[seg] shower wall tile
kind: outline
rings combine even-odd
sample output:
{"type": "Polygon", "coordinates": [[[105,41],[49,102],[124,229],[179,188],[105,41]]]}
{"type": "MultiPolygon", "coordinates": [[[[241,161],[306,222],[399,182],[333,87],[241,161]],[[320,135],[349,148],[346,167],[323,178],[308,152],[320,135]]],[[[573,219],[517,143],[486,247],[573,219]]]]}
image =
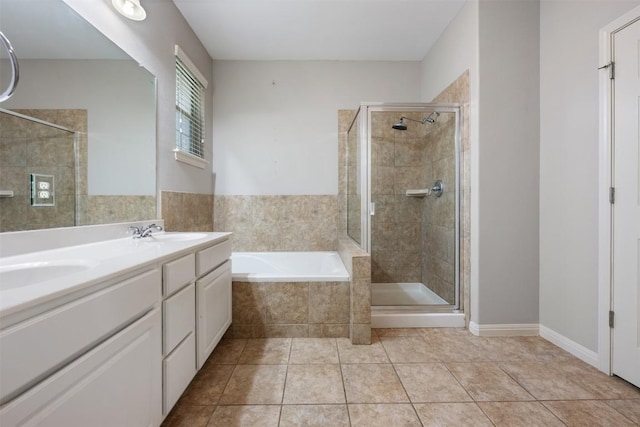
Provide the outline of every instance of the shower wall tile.
{"type": "Polygon", "coordinates": [[[230,231],[234,233],[233,244],[235,251],[335,251],[337,247],[338,207],[338,197],[333,195],[283,196],[237,196],[217,195],[214,199],[214,231],[230,231]]]}
{"type": "Polygon", "coordinates": [[[208,232],[213,231],[213,195],[209,194],[205,194],[165,191],[160,191],[160,214],[165,224],[166,231],[178,231],[195,232],[193,231],[208,232]]]}
{"type": "MultiPolygon", "coordinates": [[[[423,225],[425,229],[425,255],[423,259],[423,281],[433,290],[448,301],[453,302],[453,292],[454,282],[452,273],[454,264],[453,257],[455,239],[453,217],[449,213],[455,209],[455,200],[445,195],[426,210],[423,225]]],[[[461,222],[460,245],[460,265],[461,305],[464,311],[467,324],[469,320],[470,240],[470,161],[469,108],[470,95],[469,88],[469,74],[467,70],[435,98],[432,102],[451,103],[459,103],[461,108],[461,195],[460,218],[461,222]]],[[[435,127],[432,131],[440,134],[434,141],[425,156],[435,161],[430,165],[427,183],[436,179],[440,176],[449,176],[452,180],[455,169],[454,158],[447,154],[447,148],[436,141],[453,137],[446,134],[452,130],[435,127]]],[[[442,123],[450,119],[441,115],[442,123]]]]}
{"type": "MultiPolygon", "coordinates": [[[[80,181],[76,182],[75,143],[73,134],[28,120],[2,113],[0,117],[0,189],[14,191],[14,198],[0,198],[0,232],[28,230],[57,227],[76,226],[76,193],[81,194],[81,190],[86,187],[86,161],[78,164],[80,181]],[[55,206],[35,207],[30,205],[30,173],[53,175],[55,180],[55,206]]],[[[27,110],[15,110],[15,112],[63,126],[77,132],[87,132],[87,110],[57,110],[49,109],[27,110]]],[[[78,144],[86,143],[86,136],[78,135],[78,144]]]]}

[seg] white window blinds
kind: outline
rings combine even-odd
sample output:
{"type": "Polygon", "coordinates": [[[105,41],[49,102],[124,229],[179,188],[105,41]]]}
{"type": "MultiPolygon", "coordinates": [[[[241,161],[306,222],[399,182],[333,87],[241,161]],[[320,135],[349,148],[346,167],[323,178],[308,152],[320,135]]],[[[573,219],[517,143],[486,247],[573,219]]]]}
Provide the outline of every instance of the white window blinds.
{"type": "MultiPolygon", "coordinates": [[[[207,85],[206,80],[180,48],[176,46],[175,52],[176,60],[176,159],[178,159],[178,152],[187,153],[200,159],[204,159],[205,155],[204,151],[205,101],[205,89],[207,85]]],[[[190,161],[186,162],[199,166],[190,161]]]]}

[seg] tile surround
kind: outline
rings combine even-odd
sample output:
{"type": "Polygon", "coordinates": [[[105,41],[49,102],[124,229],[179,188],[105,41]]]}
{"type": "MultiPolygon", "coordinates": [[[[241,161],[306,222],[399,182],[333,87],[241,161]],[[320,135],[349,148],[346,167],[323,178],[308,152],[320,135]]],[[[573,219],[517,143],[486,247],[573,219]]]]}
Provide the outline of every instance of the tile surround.
{"type": "Polygon", "coordinates": [[[292,337],[348,337],[350,301],[350,282],[244,282],[234,281],[232,289],[232,323],[229,334],[237,338],[292,337]]]}
{"type": "Polygon", "coordinates": [[[597,425],[634,426],[640,422],[640,389],[601,373],[539,337],[512,337],[506,342],[498,338],[477,338],[464,329],[402,329],[372,331],[373,344],[369,346],[352,345],[348,338],[223,339],[206,363],[203,374],[198,374],[164,422],[163,427],[229,426],[384,426],[527,426],[597,425]],[[392,338],[409,338],[422,340],[426,343],[446,337],[455,345],[467,346],[483,360],[500,358],[502,362],[450,362],[448,354],[434,353],[433,361],[420,363],[396,363],[385,342],[392,338]],[[556,398],[548,398],[557,386],[558,376],[593,393],[589,399],[570,391],[556,398]],[[542,377],[533,387],[520,379],[537,377],[545,364],[552,374],[542,377]],[[511,352],[500,351],[506,345],[515,349],[511,352]]]}
{"type": "Polygon", "coordinates": [[[337,229],[338,201],[337,196],[327,195],[277,196],[248,196],[216,195],[214,199],[214,231],[229,231],[234,233],[233,241],[234,251],[246,252],[280,251],[335,251],[337,247],[337,229]]]}
{"type": "Polygon", "coordinates": [[[74,131],[77,141],[74,145],[74,135],[60,137],[61,131],[32,122],[0,114],[0,153],[0,187],[16,188],[16,197],[8,199],[0,199],[0,232],[124,222],[146,220],[156,218],[156,197],[152,195],[88,195],[88,119],[87,110],[77,109],[21,109],[13,111],[65,127],[74,131]],[[56,207],[31,207],[29,202],[28,181],[30,172],[55,175],[56,207]],[[6,151],[5,143],[12,146],[10,152],[6,151]],[[77,144],[77,165],[74,151],[77,144]]]}
{"type": "Polygon", "coordinates": [[[12,110],[18,113],[26,115],[66,127],[79,133],[75,134],[0,112],[0,189],[14,191],[14,198],[0,198],[0,232],[29,230],[58,227],[67,227],[76,225],[76,194],[86,194],[86,161],[77,166],[81,182],[76,183],[75,139],[78,135],[78,145],[86,151],[87,110],[62,110],[40,109],[38,110],[12,110]],[[30,205],[30,173],[53,175],[55,186],[55,206],[45,206],[39,207],[30,205]]]}
{"type": "Polygon", "coordinates": [[[182,192],[166,191],[160,191],[160,212],[165,224],[165,230],[171,231],[196,232],[194,231],[207,232],[213,231],[214,210],[214,196],[210,194],[186,193],[182,192]]]}

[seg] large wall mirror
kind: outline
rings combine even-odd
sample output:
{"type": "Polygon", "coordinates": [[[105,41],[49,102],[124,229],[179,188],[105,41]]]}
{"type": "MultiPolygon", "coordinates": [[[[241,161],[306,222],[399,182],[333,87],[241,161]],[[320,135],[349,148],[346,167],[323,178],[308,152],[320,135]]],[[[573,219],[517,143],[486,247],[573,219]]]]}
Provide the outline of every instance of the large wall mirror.
{"type": "MultiPolygon", "coordinates": [[[[61,0],[0,0],[0,31],[10,40],[19,59],[20,79],[17,90],[10,99],[0,104],[0,232],[142,220],[156,219],[156,78],[141,66],[61,0]],[[52,197],[40,197],[46,189],[51,189],[52,197]]],[[[0,92],[8,85],[11,73],[6,51],[0,54],[0,92]]]]}

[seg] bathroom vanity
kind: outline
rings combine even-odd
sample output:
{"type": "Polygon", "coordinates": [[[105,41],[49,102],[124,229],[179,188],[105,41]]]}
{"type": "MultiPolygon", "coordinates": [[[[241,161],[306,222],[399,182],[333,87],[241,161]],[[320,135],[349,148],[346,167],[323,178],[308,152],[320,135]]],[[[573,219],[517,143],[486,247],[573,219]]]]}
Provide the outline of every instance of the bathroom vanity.
{"type": "Polygon", "coordinates": [[[159,426],[224,334],[231,322],[231,306],[230,233],[159,233],[143,239],[124,238],[0,258],[0,426],[26,425],[159,426]]]}

